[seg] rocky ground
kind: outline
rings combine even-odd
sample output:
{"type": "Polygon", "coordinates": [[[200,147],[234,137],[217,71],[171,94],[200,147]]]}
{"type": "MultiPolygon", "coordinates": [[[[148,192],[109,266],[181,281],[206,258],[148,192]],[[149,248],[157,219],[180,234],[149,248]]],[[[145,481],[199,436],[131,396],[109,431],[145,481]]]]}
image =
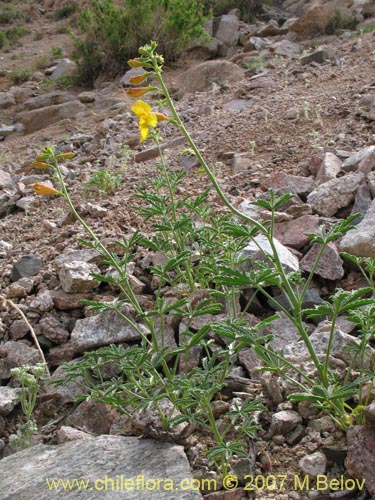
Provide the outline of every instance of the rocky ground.
{"type": "MultiPolygon", "coordinates": [[[[361,285],[360,274],[345,265],[338,252],[345,251],[361,256],[375,257],[374,197],[375,193],[375,31],[363,29],[373,24],[372,2],[364,2],[357,32],[342,30],[333,35],[321,35],[321,27],[311,30],[317,19],[297,2],[288,1],[282,10],[270,9],[271,20],[248,26],[233,15],[223,17],[210,47],[196,47],[172,67],[166,67],[165,78],[175,100],[176,107],[232,203],[240,209],[257,217],[249,203],[271,188],[288,190],[299,196],[279,216],[275,234],[285,248],[287,262],[308,272],[314,252],[304,234],[358,211],[364,214],[356,229],[331,248],[317,270],[312,292],[312,304],[317,304],[338,286],[349,290],[361,285]]],[[[52,59],[50,47],[59,47],[66,58],[71,54],[71,39],[61,32],[63,23],[47,18],[56,6],[43,3],[31,9],[30,32],[17,47],[0,54],[0,231],[1,295],[19,305],[36,332],[52,372],[61,373],[60,363],[75,359],[83,352],[111,342],[123,343],[131,340],[131,334],[112,318],[100,316],[95,319],[77,302],[81,298],[111,297],[112,291],[92,279],[89,272],[97,272],[95,252],[84,250],[78,240],[86,235],[72,219],[63,199],[35,196],[31,184],[48,179],[30,165],[43,147],[52,144],[64,151],[74,151],[77,155],[66,163],[64,174],[74,201],[97,234],[109,243],[138,229],[149,230],[133,207],[139,202],[135,196],[136,188],[149,186],[148,179],[154,176],[157,153],[151,143],[139,144],[138,126],[125,91],[130,72],[115,81],[98,80],[94,90],[61,85],[61,75],[69,75],[75,63],[52,59]],[[105,167],[121,177],[121,185],[110,195],[90,189],[89,181],[98,170],[105,167]],[[14,73],[26,68],[33,72],[27,82],[14,84],[14,73]],[[35,36],[43,29],[44,37],[35,36]]],[[[346,436],[325,416],[287,402],[285,388],[276,386],[272,377],[256,374],[253,356],[244,351],[233,375],[236,387],[265,398],[269,411],[265,413],[253,456],[237,465],[234,473],[275,476],[288,474],[286,485],[275,490],[260,487],[254,492],[239,487],[235,492],[205,493],[207,500],[216,498],[301,499],[352,498],[365,499],[375,495],[373,427],[353,428],[346,436]],[[332,478],[365,478],[366,492],[347,483],[338,489],[296,488],[295,479],[319,474],[332,478]]],[[[61,388],[47,387],[38,402],[37,417],[41,430],[36,439],[38,443],[56,444],[99,435],[140,435],[147,425],[130,423],[109,407],[89,401],[73,406],[72,399],[78,386],[61,388]]],[[[9,369],[40,360],[28,328],[15,310],[3,301],[0,326],[0,443],[9,456],[8,437],[16,430],[21,414],[9,369]]],[[[195,195],[210,183],[199,173],[195,158],[179,153],[187,147],[172,124],[161,127],[170,168],[185,168],[186,176],[181,194],[195,195]]],[[[204,437],[197,434],[185,449],[194,478],[213,473],[206,470],[200,452],[204,437]]],[[[273,326],[279,348],[289,346],[298,352],[298,335],[283,316],[273,326]]],[[[356,335],[351,324],[340,325],[340,341],[333,355],[343,369],[349,364],[344,346],[356,335]]],[[[141,254],[133,271],[137,293],[151,299],[142,281],[141,254]]],[[[24,466],[13,456],[3,460],[5,473],[24,466]]],[[[312,333],[317,350],[326,348],[319,340],[325,326],[323,322],[312,333]]],[[[189,467],[177,450],[178,461],[184,464],[176,475],[188,474],[189,467]]],[[[209,202],[222,212],[218,197],[212,192],[209,202]]],[[[322,2],[318,9],[321,16],[332,2],[322,2]]],[[[10,492],[13,486],[0,482],[0,491],[10,492]]],[[[67,452],[67,464],[78,450],[67,452]]],[[[368,422],[372,422],[374,409],[369,408],[368,422]]],[[[11,498],[10,493],[0,493],[0,498],[11,498]]],[[[156,466],[149,474],[161,475],[156,466]]],[[[199,498],[200,494],[192,493],[185,498],[199,498]]],[[[33,460],[32,455],[24,454],[24,461],[33,460]]],[[[13,498],[24,498],[19,489],[13,498]]],[[[35,454],[51,453],[41,448],[35,454]]]]}

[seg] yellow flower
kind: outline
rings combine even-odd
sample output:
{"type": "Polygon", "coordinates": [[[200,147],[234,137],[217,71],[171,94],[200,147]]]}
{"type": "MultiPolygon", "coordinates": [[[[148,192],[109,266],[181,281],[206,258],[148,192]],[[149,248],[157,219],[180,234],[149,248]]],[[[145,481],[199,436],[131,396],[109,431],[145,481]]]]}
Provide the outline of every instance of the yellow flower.
{"type": "Polygon", "coordinates": [[[54,188],[48,185],[39,183],[36,183],[32,184],[35,193],[41,195],[50,195],[54,194],[58,195],[62,195],[62,193],[54,188]]]}
{"type": "Polygon", "coordinates": [[[138,100],[135,104],[132,105],[131,109],[139,118],[139,127],[141,135],[141,143],[147,139],[149,132],[149,127],[155,127],[159,121],[165,120],[169,120],[169,118],[161,113],[152,112],[151,106],[142,100],[138,100]]]}
{"type": "Polygon", "coordinates": [[[37,161],[32,162],[32,166],[35,168],[46,168],[51,167],[51,165],[47,163],[36,160],[37,161]]]}
{"type": "Polygon", "coordinates": [[[148,78],[150,76],[154,73],[144,73],[140,75],[129,78],[129,83],[132,85],[138,85],[148,78]]]}
{"type": "Polygon", "coordinates": [[[139,97],[140,97],[148,92],[155,89],[153,88],[155,87],[138,87],[136,88],[130,88],[126,91],[129,96],[134,98],[139,97]]]}

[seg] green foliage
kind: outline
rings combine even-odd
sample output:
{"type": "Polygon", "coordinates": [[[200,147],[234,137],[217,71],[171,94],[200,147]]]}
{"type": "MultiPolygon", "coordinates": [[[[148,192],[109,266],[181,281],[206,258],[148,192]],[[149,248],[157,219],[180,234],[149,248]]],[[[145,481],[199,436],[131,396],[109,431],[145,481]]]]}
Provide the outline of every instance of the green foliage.
{"type": "Polygon", "coordinates": [[[95,172],[90,180],[86,184],[86,188],[91,191],[96,191],[101,195],[110,194],[114,192],[121,187],[122,183],[121,174],[112,172],[107,168],[102,168],[95,172]]]}
{"type": "Polygon", "coordinates": [[[28,69],[21,69],[14,72],[12,72],[11,77],[14,84],[19,84],[23,83],[27,81],[31,78],[32,74],[32,70],[28,69]]]}
{"type": "Polygon", "coordinates": [[[254,58],[251,60],[246,62],[245,65],[246,69],[250,69],[264,66],[265,61],[263,59],[259,58],[254,58]]]}
{"type": "Polygon", "coordinates": [[[59,8],[54,12],[52,16],[53,20],[58,21],[71,17],[72,15],[78,11],[78,3],[76,2],[72,2],[65,4],[63,7],[59,8]]]}
{"type": "Polygon", "coordinates": [[[50,52],[52,56],[52,57],[57,58],[62,58],[63,56],[63,52],[61,47],[51,47],[50,52]]]}
{"type": "Polygon", "coordinates": [[[15,21],[20,21],[27,20],[26,16],[13,5],[11,5],[3,8],[0,12],[0,24],[11,24],[15,21]]]}
{"type": "Polygon", "coordinates": [[[263,13],[263,5],[266,4],[268,5],[273,3],[275,0],[213,0],[206,2],[206,6],[212,11],[213,15],[217,16],[221,15],[226,14],[232,9],[236,8],[240,9],[240,16],[243,21],[248,22],[254,22],[257,16],[263,13]]]}
{"type": "Polygon", "coordinates": [[[92,84],[97,76],[102,72],[114,75],[123,72],[126,68],[127,60],[136,55],[139,46],[145,43],[152,37],[157,38],[167,60],[173,60],[189,43],[193,39],[202,34],[202,23],[203,19],[201,3],[194,0],[146,0],[142,2],[131,0],[92,0],[90,7],[82,12],[77,19],[77,33],[71,33],[75,46],[75,58],[78,63],[81,82],[85,84],[92,84]]]}
{"type": "Polygon", "coordinates": [[[344,13],[341,9],[337,8],[332,16],[328,20],[324,30],[326,34],[335,34],[338,30],[342,29],[347,30],[354,30],[358,23],[358,21],[355,16],[344,13]]]}
{"type": "Polygon", "coordinates": [[[34,411],[39,390],[40,391],[42,382],[45,377],[45,371],[46,367],[44,363],[39,363],[31,367],[27,365],[11,369],[11,374],[14,379],[19,382],[20,386],[18,394],[23,412],[26,418],[26,422],[19,427],[16,434],[10,437],[11,442],[16,448],[21,449],[31,446],[32,436],[38,429],[35,420],[32,419],[32,415],[34,411]]]}

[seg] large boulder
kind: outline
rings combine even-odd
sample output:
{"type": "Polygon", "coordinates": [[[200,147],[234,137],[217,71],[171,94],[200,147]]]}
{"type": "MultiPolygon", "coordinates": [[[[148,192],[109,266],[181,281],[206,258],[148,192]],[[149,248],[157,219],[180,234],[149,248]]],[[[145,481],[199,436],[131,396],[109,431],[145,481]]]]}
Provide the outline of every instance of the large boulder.
{"type": "Polygon", "coordinates": [[[202,500],[202,494],[195,487],[187,488],[189,484],[194,485],[187,460],[182,447],[150,440],[129,437],[104,435],[96,438],[68,442],[60,446],[40,445],[31,447],[0,460],[0,500],[48,500],[55,499],[74,500],[78,499],[97,500],[137,500],[141,499],[175,500],[177,487],[179,500],[202,500]],[[71,487],[66,487],[67,481],[72,481],[71,487]]]}

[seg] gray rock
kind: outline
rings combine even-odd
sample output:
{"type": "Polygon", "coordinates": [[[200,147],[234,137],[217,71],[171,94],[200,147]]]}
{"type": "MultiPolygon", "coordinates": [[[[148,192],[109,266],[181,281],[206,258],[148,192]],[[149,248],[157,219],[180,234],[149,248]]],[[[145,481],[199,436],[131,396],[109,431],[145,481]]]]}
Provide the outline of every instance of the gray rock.
{"type": "Polygon", "coordinates": [[[302,56],[300,59],[301,64],[305,65],[306,64],[310,64],[314,62],[317,63],[323,63],[326,59],[330,58],[329,57],[328,53],[324,50],[322,49],[318,49],[309,54],[302,56]]]}
{"type": "Polygon", "coordinates": [[[50,291],[48,290],[42,290],[42,291],[38,293],[37,297],[33,300],[31,301],[30,306],[30,310],[35,310],[43,313],[44,312],[50,311],[54,306],[54,304],[52,296],[50,291]]]}
{"type": "Polygon", "coordinates": [[[281,312],[279,318],[271,323],[269,330],[275,337],[268,343],[277,351],[284,348],[291,343],[296,342],[300,340],[300,336],[297,329],[285,314],[286,313],[281,312]]]}
{"type": "Polygon", "coordinates": [[[286,192],[294,194],[303,196],[307,195],[316,188],[316,183],[314,177],[306,177],[298,176],[287,174],[283,172],[279,172],[274,174],[266,180],[263,184],[266,187],[275,190],[283,189],[285,193],[286,192]]]}
{"type": "Polygon", "coordinates": [[[286,435],[297,427],[302,421],[302,417],[296,412],[292,410],[285,410],[274,413],[272,416],[270,430],[270,435],[286,435]]]}
{"type": "Polygon", "coordinates": [[[25,129],[25,133],[28,134],[45,128],[52,124],[64,119],[72,119],[79,113],[85,111],[85,105],[77,100],[72,101],[56,105],[44,107],[39,109],[35,109],[31,111],[24,111],[18,115],[19,120],[23,125],[25,129]]]}
{"type": "Polygon", "coordinates": [[[21,196],[17,191],[16,189],[6,189],[6,191],[2,192],[0,190],[0,217],[1,217],[10,213],[16,209],[16,203],[17,201],[21,196]]]}
{"type": "Polygon", "coordinates": [[[213,36],[222,43],[219,48],[219,53],[221,56],[225,56],[229,54],[231,49],[236,46],[239,38],[239,20],[237,16],[231,15],[223,15],[218,18],[212,19],[213,25],[213,36]]]}
{"type": "MultiPolygon", "coordinates": [[[[324,250],[318,265],[315,271],[316,274],[326,279],[333,280],[340,280],[344,275],[343,261],[340,256],[335,244],[331,242],[324,250]]],[[[321,248],[321,244],[314,244],[310,250],[305,255],[300,262],[301,269],[310,272],[313,267],[321,248]]]]}
{"type": "Polygon", "coordinates": [[[371,171],[367,176],[367,181],[372,197],[375,198],[375,171],[371,171]]]}
{"type": "Polygon", "coordinates": [[[64,58],[59,60],[54,70],[51,75],[51,78],[54,79],[60,78],[60,77],[69,75],[70,76],[74,74],[77,70],[77,64],[73,61],[67,58],[64,58]]]}
{"type": "Polygon", "coordinates": [[[375,121],[375,94],[366,94],[361,97],[360,102],[360,107],[359,114],[366,119],[371,121],[375,121]]]}
{"type": "Polygon", "coordinates": [[[349,253],[361,257],[375,257],[375,199],[371,205],[362,221],[353,229],[344,235],[339,246],[340,251],[349,253]]]}
{"type": "Polygon", "coordinates": [[[7,293],[8,297],[13,298],[20,298],[25,297],[31,293],[34,286],[33,280],[29,278],[22,278],[13,283],[11,283],[7,289],[7,293]]]}
{"type": "Polygon", "coordinates": [[[342,161],[338,157],[332,153],[326,152],[323,158],[322,164],[317,174],[316,180],[321,184],[337,177],[341,170],[342,165],[342,161]]]}
{"type": "Polygon", "coordinates": [[[235,99],[225,103],[223,106],[223,111],[226,111],[235,113],[239,113],[243,110],[253,105],[254,101],[250,99],[235,99]]]}
{"type": "Polygon", "coordinates": [[[22,342],[8,341],[0,346],[0,362],[2,374],[1,378],[5,379],[10,378],[10,369],[24,365],[34,365],[40,362],[39,352],[34,348],[27,345],[22,342]]]}
{"type": "Polygon", "coordinates": [[[8,242],[3,240],[0,240],[0,258],[4,258],[7,257],[7,256],[12,249],[13,248],[11,243],[8,242]]]}
{"type": "Polygon", "coordinates": [[[113,422],[116,417],[118,418],[119,414],[108,404],[92,401],[94,400],[86,400],[79,404],[79,405],[67,418],[66,423],[69,425],[85,432],[100,435],[105,434],[109,434],[110,429],[113,422]]]}
{"type": "Polygon", "coordinates": [[[29,332],[29,328],[26,323],[22,320],[15,320],[10,327],[10,336],[11,340],[17,340],[26,336],[29,332]]]}
{"type": "Polygon", "coordinates": [[[314,211],[321,215],[328,216],[334,215],[340,208],[347,207],[354,199],[356,190],[362,181],[363,177],[363,173],[351,173],[340,178],[331,180],[321,185],[307,196],[307,201],[311,206],[314,211]]]}
{"type": "Polygon", "coordinates": [[[57,440],[58,444],[61,444],[73,441],[75,441],[83,439],[92,439],[95,437],[90,434],[86,432],[82,431],[79,430],[69,426],[61,426],[57,433],[56,432],[57,440]]]}
{"type": "Polygon", "coordinates": [[[315,215],[306,215],[293,220],[275,224],[275,228],[274,235],[282,244],[292,248],[300,249],[310,242],[310,237],[304,233],[315,233],[319,232],[320,223],[319,222],[319,216],[315,215]]]}
{"type": "Polygon", "coordinates": [[[285,39],[284,39],[277,42],[272,45],[275,54],[278,55],[290,58],[296,58],[300,55],[302,51],[302,47],[298,44],[289,40],[285,39]]]}
{"type": "Polygon", "coordinates": [[[280,34],[280,29],[279,25],[276,20],[272,19],[267,23],[268,24],[262,26],[257,29],[256,35],[262,37],[269,37],[276,36],[280,34]]]}
{"type": "MultiPolygon", "coordinates": [[[[104,311],[97,315],[83,319],[77,321],[71,335],[71,343],[76,352],[81,352],[96,347],[117,343],[138,340],[142,337],[139,332],[125,321],[121,316],[114,311],[104,311]]],[[[137,325],[140,330],[146,335],[148,333],[143,325],[137,325]]],[[[126,315],[126,309],[122,312],[126,315]]]]}
{"type": "Polygon", "coordinates": [[[353,223],[357,224],[363,220],[365,216],[371,205],[373,197],[371,195],[370,188],[367,182],[363,182],[358,188],[355,197],[353,208],[351,214],[359,213],[360,214],[353,223]]]}
{"type": "Polygon", "coordinates": [[[98,263],[102,259],[101,255],[97,250],[93,249],[81,249],[83,250],[68,251],[70,252],[63,253],[57,256],[54,261],[57,272],[67,263],[69,263],[73,261],[77,261],[89,263],[98,263]]]}
{"type": "Polygon", "coordinates": [[[19,402],[19,398],[17,393],[17,389],[5,386],[0,386],[0,415],[5,416],[12,412],[15,407],[19,402]]]}
{"type": "MultiPolygon", "coordinates": [[[[157,490],[157,500],[176,500],[175,488],[184,480],[191,478],[190,468],[182,447],[150,440],[140,440],[134,437],[110,436],[101,436],[93,439],[74,441],[58,446],[38,445],[19,452],[3,459],[0,463],[0,500],[16,499],[21,500],[82,499],[99,500],[123,500],[155,499],[157,478],[168,478],[169,484],[165,479],[157,490]],[[52,494],[46,484],[46,479],[71,478],[77,477],[87,480],[91,486],[85,494],[77,488],[69,491],[62,488],[52,494]],[[117,487],[115,496],[111,486],[123,480],[123,486],[117,487]],[[104,488],[107,482],[109,488],[104,488]]],[[[200,492],[191,489],[185,490],[181,488],[178,493],[179,500],[195,500],[202,499],[200,492]]]]}
{"type": "Polygon", "coordinates": [[[222,84],[226,82],[241,81],[244,76],[244,70],[235,64],[225,60],[216,60],[201,63],[192,67],[183,74],[179,82],[179,87],[182,92],[192,93],[194,92],[207,90],[214,84],[222,84]]]}
{"type": "Polygon", "coordinates": [[[98,280],[92,277],[92,273],[100,274],[100,270],[96,264],[74,260],[70,262],[66,262],[59,268],[59,277],[62,289],[67,293],[83,293],[91,291],[98,287],[100,283],[98,280]]]}
{"type": "Polygon", "coordinates": [[[12,271],[12,277],[13,281],[17,281],[21,278],[25,278],[33,276],[39,273],[42,268],[42,259],[37,255],[30,254],[24,256],[19,260],[13,264],[12,271]]]}
{"type": "Polygon", "coordinates": [[[53,91],[31,98],[24,102],[23,106],[24,110],[29,111],[46,107],[53,106],[76,100],[74,95],[64,91],[60,91],[56,90],[58,91],[53,91]]]}
{"type": "Polygon", "coordinates": [[[357,478],[358,484],[362,484],[362,489],[365,486],[369,493],[374,496],[375,494],[375,478],[374,474],[375,466],[375,457],[374,453],[375,445],[375,431],[372,427],[366,426],[361,426],[357,425],[349,428],[347,432],[347,443],[348,447],[347,456],[345,463],[347,471],[350,477],[357,478]]]}
{"type": "Polygon", "coordinates": [[[375,166],[375,145],[373,146],[369,146],[349,156],[349,158],[345,159],[342,165],[343,171],[347,172],[359,170],[366,174],[370,172],[375,166]]]}
{"type": "Polygon", "coordinates": [[[0,109],[5,109],[10,107],[16,104],[16,101],[13,95],[9,92],[0,92],[0,109]]]}
{"type": "Polygon", "coordinates": [[[7,125],[0,125],[0,137],[4,137],[3,138],[7,137],[18,130],[16,125],[5,126],[7,125]]]}
{"type": "Polygon", "coordinates": [[[42,334],[49,340],[55,344],[62,344],[67,342],[70,336],[69,332],[63,328],[58,318],[50,314],[51,315],[44,315],[38,324],[40,328],[42,334]]]}
{"type": "Polygon", "coordinates": [[[327,465],[327,461],[326,457],[323,453],[319,452],[312,453],[314,454],[303,456],[299,461],[299,465],[303,473],[307,475],[314,476],[325,473],[327,465]]]}
{"type": "MultiPolygon", "coordinates": [[[[257,235],[252,242],[249,243],[241,252],[241,257],[248,258],[242,265],[243,267],[248,266],[248,262],[252,263],[253,261],[257,260],[269,262],[269,258],[267,256],[272,255],[272,248],[266,237],[262,235],[257,235]]],[[[287,271],[297,271],[299,268],[298,258],[294,255],[283,245],[275,238],[273,241],[281,262],[287,271]]]]}
{"type": "MultiPolygon", "coordinates": [[[[83,387],[84,387],[86,383],[83,377],[77,376],[74,379],[59,385],[53,385],[52,382],[63,379],[66,374],[66,372],[62,366],[59,366],[43,387],[42,398],[44,400],[49,400],[53,399],[58,401],[61,404],[71,403],[77,397],[81,395],[84,391],[83,387]]],[[[70,361],[66,364],[71,365],[80,361],[79,358],[78,360],[70,361]]]]}
{"type": "Polygon", "coordinates": [[[8,188],[14,189],[15,187],[13,180],[10,174],[7,172],[3,170],[0,170],[0,189],[10,189],[8,188]]]}

